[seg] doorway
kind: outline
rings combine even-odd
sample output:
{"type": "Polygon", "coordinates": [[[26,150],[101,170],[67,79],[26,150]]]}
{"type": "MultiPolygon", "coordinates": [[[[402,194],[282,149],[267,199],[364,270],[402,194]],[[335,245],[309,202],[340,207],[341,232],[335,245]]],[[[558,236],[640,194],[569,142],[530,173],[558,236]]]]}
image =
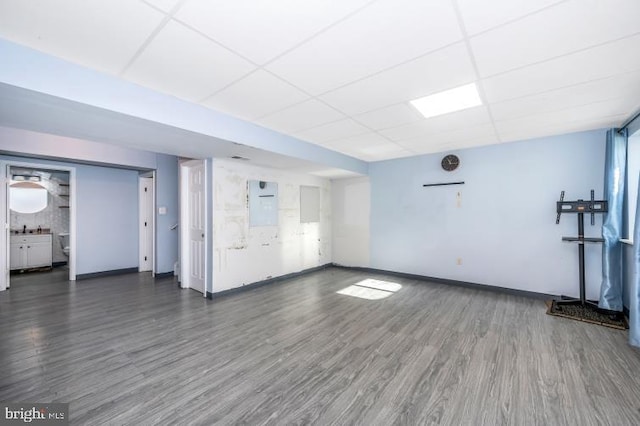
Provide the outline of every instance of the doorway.
{"type": "Polygon", "coordinates": [[[205,286],[207,271],[207,248],[205,235],[207,234],[206,207],[207,199],[206,164],[204,160],[189,160],[180,164],[180,199],[181,211],[180,254],[180,277],[181,287],[195,290],[206,296],[205,286]]]}
{"type": "Polygon", "coordinates": [[[4,184],[0,186],[0,195],[6,206],[0,213],[1,221],[5,228],[0,234],[0,243],[7,255],[0,257],[0,292],[11,287],[11,271],[38,270],[52,270],[56,265],[68,267],[68,279],[73,282],[76,278],[76,169],[72,167],[16,161],[0,161],[0,171],[4,184]]]}

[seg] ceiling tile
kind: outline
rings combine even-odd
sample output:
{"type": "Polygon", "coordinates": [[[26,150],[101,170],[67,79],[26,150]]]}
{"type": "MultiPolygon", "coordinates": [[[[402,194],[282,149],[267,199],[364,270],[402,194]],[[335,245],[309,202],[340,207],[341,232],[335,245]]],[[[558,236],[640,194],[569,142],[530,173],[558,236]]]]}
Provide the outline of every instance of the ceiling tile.
{"type": "Polygon", "coordinates": [[[169,12],[177,5],[180,0],[143,0],[144,2],[152,5],[163,11],[168,13],[169,12]]]}
{"type": "Polygon", "coordinates": [[[440,142],[436,139],[425,144],[412,146],[411,149],[416,155],[421,155],[425,154],[446,152],[495,144],[500,142],[494,133],[489,132],[486,134],[481,134],[471,138],[466,138],[456,141],[452,141],[440,142]]]}
{"type": "Polygon", "coordinates": [[[633,55],[628,53],[637,51],[640,44],[640,35],[638,35],[538,64],[533,65],[483,80],[483,86],[486,99],[490,102],[494,102],[506,100],[572,85],[640,69],[640,55],[633,55]]]}
{"type": "Polygon", "coordinates": [[[379,130],[392,127],[396,127],[401,125],[423,120],[423,116],[414,108],[407,103],[403,103],[379,109],[362,114],[354,116],[354,119],[374,130],[379,130]]]}
{"type": "Polygon", "coordinates": [[[357,135],[370,132],[370,129],[358,123],[351,119],[344,119],[315,127],[294,135],[296,137],[310,142],[322,144],[333,140],[357,135]]]}
{"type": "Polygon", "coordinates": [[[141,85],[155,89],[187,100],[198,101],[208,96],[254,69],[254,65],[223,48],[199,34],[177,22],[170,21],[152,41],[144,51],[125,73],[125,78],[141,85]]]}
{"type": "Polygon", "coordinates": [[[372,146],[390,144],[389,140],[374,132],[370,132],[364,134],[356,135],[332,141],[323,145],[332,149],[349,147],[354,148],[362,148],[372,146]]]}
{"type": "Polygon", "coordinates": [[[115,74],[120,72],[166,16],[140,1],[116,0],[107,2],[79,0],[69,0],[58,2],[24,0],[22,1],[3,2],[0,6],[0,37],[10,40],[87,67],[115,74]]]}
{"type": "Polygon", "coordinates": [[[468,35],[473,35],[500,25],[524,16],[554,4],[560,3],[565,0],[493,0],[489,1],[467,0],[456,0],[461,13],[466,30],[468,35]]]}
{"type": "Polygon", "coordinates": [[[367,161],[372,161],[384,159],[401,157],[411,155],[409,151],[375,133],[368,133],[333,141],[323,146],[328,148],[367,161]]]}
{"type": "Polygon", "coordinates": [[[512,142],[541,137],[565,134],[569,133],[599,129],[617,127],[629,116],[625,114],[593,119],[593,118],[585,120],[568,122],[558,124],[539,126],[536,122],[520,123],[521,127],[516,123],[499,131],[500,137],[503,142],[512,142]]]}
{"type": "Polygon", "coordinates": [[[403,158],[415,155],[413,151],[408,150],[395,146],[396,147],[390,146],[384,149],[362,154],[363,160],[369,162],[390,160],[394,159],[403,158]]]}
{"type": "MultiPolygon", "coordinates": [[[[602,120],[609,122],[608,118],[624,116],[628,116],[630,107],[629,105],[638,101],[626,99],[614,99],[580,106],[557,111],[546,112],[508,120],[495,120],[496,130],[501,134],[510,134],[518,132],[524,129],[537,132],[541,129],[552,127],[556,129],[558,133],[565,133],[564,128],[571,128],[573,123],[587,122],[598,123],[602,120]]],[[[619,121],[617,125],[622,124],[619,121]]]]}
{"type": "Polygon", "coordinates": [[[495,143],[499,141],[492,124],[484,124],[473,126],[465,126],[451,131],[431,134],[426,134],[420,137],[403,140],[396,143],[406,149],[422,152],[425,150],[435,149],[437,150],[432,152],[439,152],[443,147],[466,143],[468,146],[480,141],[484,144],[495,143]]]}
{"type": "Polygon", "coordinates": [[[313,99],[301,103],[269,115],[256,121],[263,126],[288,134],[293,134],[317,126],[344,118],[346,117],[320,101],[313,99]]]}
{"type": "Polygon", "coordinates": [[[241,80],[234,83],[203,102],[204,105],[235,116],[251,120],[282,109],[300,102],[310,97],[305,93],[265,71],[257,70],[241,80]]]}
{"type": "Polygon", "coordinates": [[[557,5],[522,19],[471,38],[471,44],[481,77],[485,77],[530,64],[546,60],[623,37],[634,35],[640,31],[640,2],[636,0],[610,0],[604,1],[588,0],[572,0],[557,5]]]}
{"type": "Polygon", "coordinates": [[[321,99],[348,114],[358,114],[403,102],[407,102],[418,98],[475,81],[475,73],[466,48],[463,43],[458,43],[404,64],[320,96],[321,99]]]}
{"type": "Polygon", "coordinates": [[[461,128],[480,125],[490,123],[490,117],[486,106],[480,106],[465,110],[427,119],[401,126],[380,130],[379,133],[394,141],[402,141],[408,139],[418,138],[450,131],[454,132],[461,128]]]}
{"type": "Polygon", "coordinates": [[[206,34],[239,54],[259,64],[263,64],[297,45],[329,25],[367,4],[371,0],[347,0],[337,1],[315,0],[281,0],[274,2],[259,0],[188,0],[176,14],[176,18],[206,34]]]}
{"type": "Polygon", "coordinates": [[[363,175],[357,173],[341,169],[335,168],[329,168],[331,169],[326,169],[315,171],[308,172],[308,171],[303,169],[298,172],[304,173],[308,173],[313,175],[330,179],[341,179],[345,178],[358,177],[363,175]]]}
{"type": "Polygon", "coordinates": [[[556,111],[602,101],[616,99],[632,99],[630,106],[631,110],[627,113],[632,114],[636,102],[640,104],[640,70],[616,76],[602,79],[529,96],[497,103],[491,105],[492,116],[496,120],[503,120],[534,115],[541,111],[547,112],[556,111]]]}
{"type": "Polygon", "coordinates": [[[451,2],[447,0],[418,1],[412,0],[380,0],[315,37],[267,66],[267,68],[306,91],[316,95],[349,83],[419,56],[462,39],[461,32],[451,2]]]}

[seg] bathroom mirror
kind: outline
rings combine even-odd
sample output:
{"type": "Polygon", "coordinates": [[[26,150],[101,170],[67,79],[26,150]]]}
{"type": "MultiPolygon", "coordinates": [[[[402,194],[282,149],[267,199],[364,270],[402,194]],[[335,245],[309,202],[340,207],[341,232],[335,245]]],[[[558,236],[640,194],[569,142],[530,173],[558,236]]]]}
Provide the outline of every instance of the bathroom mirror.
{"type": "Polygon", "coordinates": [[[31,182],[18,182],[10,185],[9,190],[9,201],[10,209],[19,213],[35,213],[41,211],[47,207],[48,203],[48,191],[39,184],[31,182]]]}

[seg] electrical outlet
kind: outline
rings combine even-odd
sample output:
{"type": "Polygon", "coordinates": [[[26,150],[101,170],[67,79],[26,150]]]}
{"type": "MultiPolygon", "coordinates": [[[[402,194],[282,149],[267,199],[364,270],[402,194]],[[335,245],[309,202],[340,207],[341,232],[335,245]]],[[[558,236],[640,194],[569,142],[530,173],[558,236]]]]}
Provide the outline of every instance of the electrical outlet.
{"type": "Polygon", "coordinates": [[[462,265],[462,258],[458,257],[456,261],[457,266],[458,265],[462,265]]]}

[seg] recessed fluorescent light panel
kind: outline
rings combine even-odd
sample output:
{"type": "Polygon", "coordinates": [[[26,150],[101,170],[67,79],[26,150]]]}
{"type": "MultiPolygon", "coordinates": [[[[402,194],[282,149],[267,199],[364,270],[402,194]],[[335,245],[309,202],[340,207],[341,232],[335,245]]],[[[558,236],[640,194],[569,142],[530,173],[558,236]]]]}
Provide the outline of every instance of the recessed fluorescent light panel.
{"type": "Polygon", "coordinates": [[[441,92],[411,101],[412,105],[427,118],[433,117],[477,106],[482,104],[475,82],[467,85],[441,92]]]}

